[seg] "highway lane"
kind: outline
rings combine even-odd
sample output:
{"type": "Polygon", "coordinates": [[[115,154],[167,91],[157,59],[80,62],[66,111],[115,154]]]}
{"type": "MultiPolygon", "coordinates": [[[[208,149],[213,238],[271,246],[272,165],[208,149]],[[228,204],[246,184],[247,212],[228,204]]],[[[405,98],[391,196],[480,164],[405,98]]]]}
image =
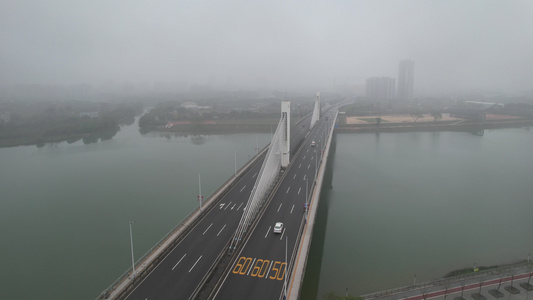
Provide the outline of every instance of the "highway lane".
{"type": "MultiPolygon", "coordinates": [[[[189,299],[193,292],[212,266],[219,254],[235,232],[261,167],[262,162],[252,167],[243,177],[189,233],[180,243],[173,248],[170,252],[157,266],[125,299],[189,299]]],[[[309,126],[301,126],[293,132],[291,142],[291,151],[297,146],[299,138],[303,138],[309,126]]]]}
{"type": "Polygon", "coordinates": [[[294,160],[284,179],[267,209],[253,232],[251,237],[238,255],[238,259],[226,276],[223,284],[216,293],[214,299],[276,299],[281,297],[285,280],[285,266],[286,254],[289,260],[295,247],[295,241],[304,216],[304,205],[306,197],[306,187],[310,194],[316,170],[316,160],[320,158],[324,137],[324,132],[331,124],[335,110],[330,110],[318,123],[304,143],[302,150],[294,160]],[[285,226],[282,234],[273,234],[272,229],[276,222],[283,222],[285,226]],[[325,116],[329,118],[329,126],[326,127],[325,116]],[[317,143],[315,147],[310,146],[313,140],[317,143]]]}

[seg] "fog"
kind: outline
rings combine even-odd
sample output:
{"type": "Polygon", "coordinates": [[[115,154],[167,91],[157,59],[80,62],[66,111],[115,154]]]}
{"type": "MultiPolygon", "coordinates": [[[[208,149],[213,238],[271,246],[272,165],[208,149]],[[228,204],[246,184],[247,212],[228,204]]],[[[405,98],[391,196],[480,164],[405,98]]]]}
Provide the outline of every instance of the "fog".
{"type": "Polygon", "coordinates": [[[138,1],[119,1],[1,1],[0,9],[0,84],[94,84],[131,82],[135,83],[178,82],[186,85],[209,84],[216,87],[275,88],[307,88],[326,90],[338,85],[362,85],[367,77],[378,76],[397,77],[399,59],[415,60],[415,93],[425,93],[470,90],[517,93],[533,90],[533,1],[463,1],[428,0],[424,1],[138,1]]]}

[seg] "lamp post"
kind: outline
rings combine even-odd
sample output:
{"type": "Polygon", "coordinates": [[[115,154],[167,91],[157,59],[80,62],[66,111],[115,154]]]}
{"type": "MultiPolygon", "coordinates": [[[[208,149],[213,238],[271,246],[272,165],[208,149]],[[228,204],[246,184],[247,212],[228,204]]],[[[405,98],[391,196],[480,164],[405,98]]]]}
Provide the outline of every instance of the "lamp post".
{"type": "Polygon", "coordinates": [[[198,198],[200,209],[201,212],[202,210],[202,205],[203,197],[201,191],[201,176],[199,173],[199,193],[198,198]]]}
{"type": "Polygon", "coordinates": [[[286,240],[285,263],[285,267],[284,284],[284,290],[285,298],[284,296],[285,300],[287,296],[287,245],[288,237],[286,234],[286,240]]]}
{"type": "Polygon", "coordinates": [[[308,178],[304,179],[306,180],[306,202],[305,200],[306,206],[306,213],[305,211],[306,215],[305,213],[306,217],[308,214],[308,178]]]}
{"type": "Polygon", "coordinates": [[[318,165],[318,154],[316,149],[315,152],[315,183],[317,179],[318,165]]]}
{"type": "Polygon", "coordinates": [[[134,256],[133,244],[132,229],[132,224],[134,224],[134,222],[132,221],[129,222],[130,236],[131,249],[132,261],[132,274],[133,278],[135,275],[135,271],[134,256]]]}

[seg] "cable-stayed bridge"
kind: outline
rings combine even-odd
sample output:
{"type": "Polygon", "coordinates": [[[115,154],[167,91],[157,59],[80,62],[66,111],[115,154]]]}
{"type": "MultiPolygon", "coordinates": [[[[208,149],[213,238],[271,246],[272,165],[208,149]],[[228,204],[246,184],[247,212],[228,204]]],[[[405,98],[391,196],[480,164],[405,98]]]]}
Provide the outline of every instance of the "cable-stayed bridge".
{"type": "Polygon", "coordinates": [[[261,293],[262,287],[246,292],[243,296],[228,294],[227,286],[232,284],[236,270],[234,264],[239,265],[243,251],[248,251],[253,244],[264,250],[271,248],[272,252],[252,261],[245,258],[247,263],[238,270],[237,286],[242,279],[284,278],[282,287],[267,287],[268,290],[285,291],[288,287],[288,276],[292,269],[287,265],[294,265],[296,257],[292,263],[269,256],[278,256],[281,238],[290,236],[283,249],[287,250],[289,243],[293,253],[303,239],[303,233],[308,215],[308,208],[312,208],[312,195],[317,197],[316,188],[321,185],[317,180],[323,169],[324,153],[329,143],[336,113],[335,106],[328,110],[329,122],[312,119],[320,115],[319,93],[314,112],[294,126],[292,137],[290,122],[290,102],[283,100],[280,121],[269,146],[262,151],[204,202],[203,210],[197,209],[136,263],[135,271],[129,270],[100,295],[97,299],[212,299],[273,299],[258,297],[253,292],[261,293]],[[273,226],[273,220],[281,221],[286,225],[282,234],[272,234],[270,227],[265,232],[259,233],[266,225],[273,226]],[[226,268],[226,272],[218,279],[215,273],[226,268]],[[241,276],[244,271],[256,275],[249,278],[241,276]],[[265,241],[252,241],[262,235],[265,241]],[[260,274],[253,273],[251,269],[260,270],[260,274]],[[259,261],[262,267],[257,269],[259,261]],[[291,180],[297,184],[291,185],[291,180]]]}

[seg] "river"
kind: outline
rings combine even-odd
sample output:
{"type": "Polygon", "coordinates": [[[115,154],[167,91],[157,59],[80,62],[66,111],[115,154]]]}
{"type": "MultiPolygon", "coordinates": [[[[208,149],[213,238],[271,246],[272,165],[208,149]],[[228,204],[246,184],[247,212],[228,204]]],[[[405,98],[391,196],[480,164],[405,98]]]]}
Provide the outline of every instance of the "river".
{"type": "Polygon", "coordinates": [[[481,136],[458,132],[424,132],[353,134],[337,134],[334,154],[328,169],[329,180],[322,194],[304,286],[303,299],[322,299],[323,295],[331,291],[343,296],[347,288],[352,296],[413,284],[415,274],[418,282],[428,281],[442,277],[450,271],[466,267],[495,265],[525,260],[533,250],[531,235],[533,228],[533,151],[533,132],[528,129],[501,129],[487,131],[481,136]]]}
{"type": "MultiPolygon", "coordinates": [[[[321,298],[322,293],[332,290],[342,294],[347,287],[353,295],[412,283],[413,273],[421,281],[440,277],[452,269],[468,266],[498,264],[525,258],[533,248],[531,237],[533,203],[532,166],[533,133],[524,129],[486,131],[484,136],[450,132],[371,134],[337,134],[329,172],[330,181],[322,196],[305,286],[316,283],[315,288],[305,288],[305,299],[321,298]]],[[[28,146],[0,149],[0,230],[2,266],[0,270],[0,299],[93,299],[131,265],[129,221],[133,221],[134,255],[138,258],[197,206],[198,174],[202,176],[202,193],[207,196],[226,180],[255,153],[257,146],[262,147],[268,143],[271,134],[234,134],[197,137],[155,133],[140,135],[135,125],[123,127],[113,139],[92,144],[62,143],[42,147],[28,146]]]]}

